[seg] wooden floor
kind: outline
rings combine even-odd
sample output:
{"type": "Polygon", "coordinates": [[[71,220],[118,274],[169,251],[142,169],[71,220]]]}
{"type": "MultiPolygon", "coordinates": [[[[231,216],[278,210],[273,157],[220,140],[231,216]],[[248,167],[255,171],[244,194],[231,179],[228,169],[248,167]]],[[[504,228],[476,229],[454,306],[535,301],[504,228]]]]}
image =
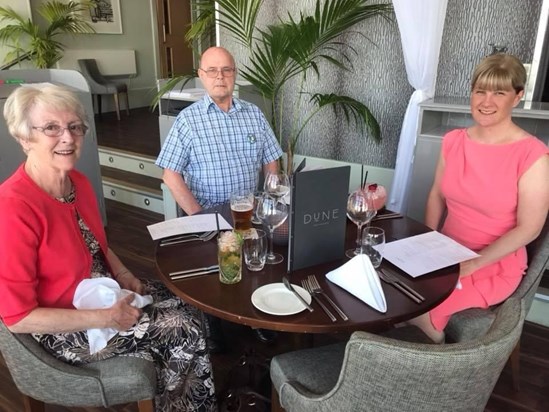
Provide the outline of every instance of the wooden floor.
{"type": "MultiPolygon", "coordinates": [[[[496,412],[527,411],[549,411],[549,329],[526,322],[521,340],[521,392],[516,392],[512,389],[509,366],[504,369],[487,406],[486,411],[496,412]]],[[[136,275],[144,277],[155,277],[154,253],[153,246],[145,226],[163,219],[160,215],[107,200],[107,233],[111,247],[136,275]]],[[[234,349],[225,354],[212,356],[217,391],[221,392],[225,386],[229,369],[238,362],[240,356],[245,348],[252,348],[269,357],[288,350],[293,343],[291,334],[282,334],[276,345],[266,345],[258,342],[249,328],[224,322],[223,327],[229,347],[234,349]]],[[[116,116],[109,114],[103,115],[103,120],[96,119],[98,130],[114,130],[117,134],[118,148],[137,151],[126,146],[128,141],[134,142],[158,138],[158,132],[148,125],[146,119],[151,123],[156,122],[156,117],[147,110],[132,110],[130,118],[123,116],[120,124],[116,123],[116,116]],[[135,128],[130,127],[133,120],[142,126],[135,128]]],[[[0,357],[0,412],[17,412],[23,410],[20,397],[7,369],[0,357]]],[[[70,408],[48,405],[45,411],[50,412],[103,411],[107,410],[121,412],[137,411],[135,405],[122,405],[111,409],[93,408],[70,408]]],[[[98,139],[101,145],[109,145],[109,136],[105,134],[98,139]]],[[[333,337],[316,337],[315,344],[328,342],[333,337]]],[[[159,148],[157,143],[155,148],[147,148],[151,154],[159,148]]],[[[153,142],[149,142],[148,146],[154,146],[153,142]]],[[[144,146],[148,144],[137,143],[144,146]]]]}

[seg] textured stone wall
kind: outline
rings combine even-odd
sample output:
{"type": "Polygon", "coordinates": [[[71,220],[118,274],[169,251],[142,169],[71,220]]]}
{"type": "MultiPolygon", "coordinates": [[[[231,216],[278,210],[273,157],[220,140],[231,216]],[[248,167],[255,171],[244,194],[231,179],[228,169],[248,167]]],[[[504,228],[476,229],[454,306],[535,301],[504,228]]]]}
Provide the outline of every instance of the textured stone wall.
{"type": "Polygon", "coordinates": [[[436,96],[469,96],[471,73],[478,62],[492,51],[490,44],[494,44],[507,47],[509,53],[513,54],[520,58],[523,62],[528,63],[532,61],[542,0],[449,0],[443,36],[437,80],[436,91],[436,96]]]}
{"type": "MultiPolygon", "coordinates": [[[[364,136],[327,110],[315,118],[300,139],[297,150],[300,154],[390,168],[394,168],[399,136],[402,122],[409,98],[413,91],[407,80],[398,28],[396,21],[390,22],[377,17],[364,23],[356,29],[359,33],[348,34],[343,40],[358,51],[358,55],[353,58],[353,72],[343,72],[325,64],[320,69],[321,74],[320,81],[311,75],[306,86],[309,92],[330,92],[347,95],[366,103],[381,125],[382,141],[379,145],[364,136]]],[[[531,61],[542,0],[449,0],[438,71],[436,96],[468,96],[470,73],[480,59],[491,51],[489,43],[508,46],[509,52],[516,54],[526,61],[531,61]]],[[[265,0],[259,22],[259,27],[277,21],[277,15],[285,19],[288,13],[297,18],[299,11],[311,12],[316,0],[265,0]]],[[[247,59],[243,48],[231,42],[223,32],[220,43],[234,52],[238,65],[246,64],[247,59]]],[[[291,104],[284,112],[284,127],[290,127],[293,119],[291,104]]],[[[286,93],[291,97],[296,87],[291,84],[286,93]]]]}

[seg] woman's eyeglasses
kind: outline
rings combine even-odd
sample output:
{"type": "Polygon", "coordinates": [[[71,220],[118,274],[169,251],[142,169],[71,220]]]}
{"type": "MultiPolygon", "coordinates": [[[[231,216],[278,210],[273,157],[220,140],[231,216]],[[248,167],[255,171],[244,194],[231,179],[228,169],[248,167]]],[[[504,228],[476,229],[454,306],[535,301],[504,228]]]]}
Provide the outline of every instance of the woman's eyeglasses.
{"type": "Polygon", "coordinates": [[[234,74],[236,69],[234,68],[228,67],[224,67],[220,69],[214,68],[209,68],[205,70],[203,69],[199,69],[206,73],[207,78],[216,78],[220,71],[224,78],[225,77],[232,77],[234,74]]]}
{"type": "Polygon", "coordinates": [[[84,136],[89,128],[83,124],[74,124],[67,127],[63,127],[59,125],[48,125],[44,127],[38,127],[32,126],[32,128],[40,131],[49,137],[58,137],[62,135],[66,129],[73,135],[76,136],[84,136]]]}

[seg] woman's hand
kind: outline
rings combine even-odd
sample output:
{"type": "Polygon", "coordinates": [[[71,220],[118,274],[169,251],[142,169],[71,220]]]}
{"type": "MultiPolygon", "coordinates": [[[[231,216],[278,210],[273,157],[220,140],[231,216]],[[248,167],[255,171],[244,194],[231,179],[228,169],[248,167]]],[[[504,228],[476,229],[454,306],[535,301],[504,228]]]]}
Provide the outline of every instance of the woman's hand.
{"type": "Polygon", "coordinates": [[[478,265],[477,264],[477,258],[475,258],[460,263],[460,267],[459,276],[460,278],[464,277],[469,276],[479,269],[478,265]]]}
{"type": "Polygon", "coordinates": [[[129,271],[125,271],[114,278],[119,284],[122,289],[126,289],[134,292],[138,294],[142,295],[144,290],[144,286],[142,282],[137,278],[129,271]]]}
{"type": "Polygon", "coordinates": [[[131,305],[134,299],[134,295],[132,293],[116,302],[109,310],[108,308],[111,326],[112,327],[119,331],[123,331],[127,330],[136,324],[142,312],[140,309],[136,308],[131,305]]]}
{"type": "Polygon", "coordinates": [[[134,276],[123,264],[113,251],[109,247],[107,255],[107,259],[113,274],[113,278],[117,281],[121,288],[129,290],[141,295],[142,295],[144,290],[144,286],[141,281],[134,276]]]}

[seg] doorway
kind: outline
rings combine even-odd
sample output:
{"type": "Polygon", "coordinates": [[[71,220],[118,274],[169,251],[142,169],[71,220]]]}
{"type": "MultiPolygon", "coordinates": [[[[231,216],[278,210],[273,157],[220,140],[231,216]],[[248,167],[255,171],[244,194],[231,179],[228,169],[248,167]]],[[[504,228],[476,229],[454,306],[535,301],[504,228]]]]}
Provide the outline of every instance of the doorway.
{"type": "Polygon", "coordinates": [[[185,33],[191,23],[191,9],[190,0],[156,0],[157,8],[157,24],[161,78],[167,78],[187,74],[192,74],[194,64],[193,51],[185,39],[185,33]]]}

